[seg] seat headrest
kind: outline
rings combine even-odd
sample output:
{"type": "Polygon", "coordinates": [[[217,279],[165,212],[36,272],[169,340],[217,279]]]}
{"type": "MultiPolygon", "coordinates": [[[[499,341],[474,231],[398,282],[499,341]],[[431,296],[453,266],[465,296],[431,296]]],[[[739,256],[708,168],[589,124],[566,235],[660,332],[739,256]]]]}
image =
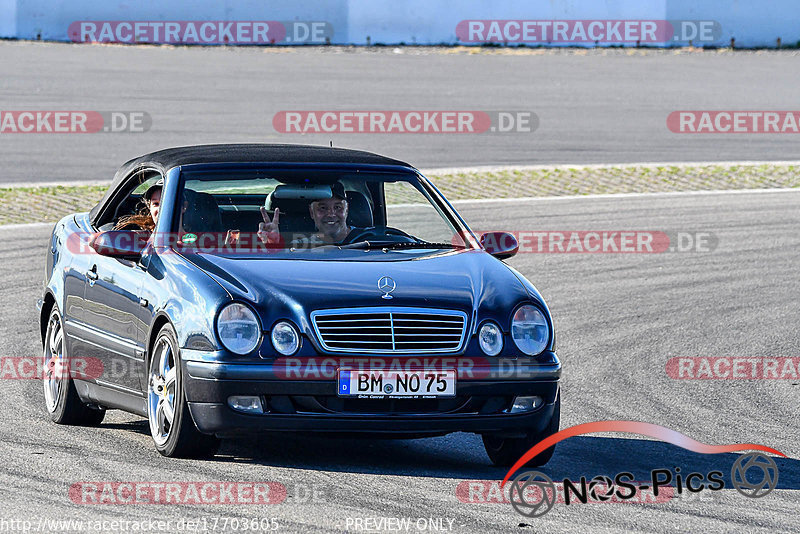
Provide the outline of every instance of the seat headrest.
{"type": "Polygon", "coordinates": [[[214,197],[208,193],[185,190],[185,197],[189,205],[183,215],[183,227],[184,231],[196,233],[211,232],[221,232],[223,228],[219,207],[214,197]]]}
{"type": "Polygon", "coordinates": [[[373,226],[373,216],[371,207],[367,199],[362,193],[355,191],[347,191],[346,196],[348,204],[348,225],[361,228],[368,228],[373,226]]]}
{"type": "Polygon", "coordinates": [[[278,198],[271,192],[267,197],[265,203],[266,209],[273,215],[276,208],[280,208],[280,226],[281,232],[298,233],[312,233],[316,231],[315,225],[309,214],[309,200],[303,199],[278,198]]]}

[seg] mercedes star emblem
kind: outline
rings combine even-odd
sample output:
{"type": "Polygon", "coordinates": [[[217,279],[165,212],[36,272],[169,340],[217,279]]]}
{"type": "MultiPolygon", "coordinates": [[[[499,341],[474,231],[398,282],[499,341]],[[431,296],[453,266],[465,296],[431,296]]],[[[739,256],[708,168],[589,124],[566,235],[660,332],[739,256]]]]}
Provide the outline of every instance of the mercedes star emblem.
{"type": "Polygon", "coordinates": [[[378,281],[378,289],[385,293],[382,296],[383,299],[392,299],[391,292],[395,291],[396,285],[395,281],[392,278],[387,276],[382,276],[378,281]]]}

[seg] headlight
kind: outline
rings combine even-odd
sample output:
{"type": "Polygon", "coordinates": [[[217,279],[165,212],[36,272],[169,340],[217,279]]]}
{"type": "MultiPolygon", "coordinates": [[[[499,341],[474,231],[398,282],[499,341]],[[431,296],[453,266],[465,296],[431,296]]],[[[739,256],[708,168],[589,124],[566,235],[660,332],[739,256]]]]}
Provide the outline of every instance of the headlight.
{"type": "Polygon", "coordinates": [[[549,327],[546,319],[541,311],[536,307],[532,305],[522,305],[515,313],[512,322],[511,332],[513,340],[519,349],[524,353],[531,356],[539,354],[546,348],[549,337],[549,327]]]}
{"type": "Polygon", "coordinates": [[[274,326],[272,330],[271,337],[272,343],[277,352],[285,356],[293,354],[299,349],[300,343],[300,338],[298,332],[291,323],[285,321],[281,321],[274,326]]]}
{"type": "Polygon", "coordinates": [[[258,346],[261,336],[261,327],[253,311],[242,303],[230,303],[220,311],[217,321],[217,332],[222,343],[225,348],[237,354],[247,354],[253,351],[258,346]]]}
{"type": "Polygon", "coordinates": [[[501,352],[503,345],[503,341],[502,332],[499,326],[492,322],[486,322],[480,329],[478,334],[480,347],[488,356],[495,356],[501,352]]]}

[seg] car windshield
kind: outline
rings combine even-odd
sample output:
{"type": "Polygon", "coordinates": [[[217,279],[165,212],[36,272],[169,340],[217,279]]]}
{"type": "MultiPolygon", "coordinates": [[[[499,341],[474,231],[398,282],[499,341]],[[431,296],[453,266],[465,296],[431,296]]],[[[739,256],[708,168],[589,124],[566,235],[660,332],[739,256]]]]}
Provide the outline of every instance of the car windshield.
{"type": "Polygon", "coordinates": [[[345,250],[447,250],[469,248],[463,224],[447,210],[434,193],[412,173],[302,170],[293,169],[276,171],[255,170],[239,171],[184,171],[174,222],[180,246],[200,252],[227,254],[234,252],[246,253],[268,250],[298,251],[322,249],[345,250]]]}

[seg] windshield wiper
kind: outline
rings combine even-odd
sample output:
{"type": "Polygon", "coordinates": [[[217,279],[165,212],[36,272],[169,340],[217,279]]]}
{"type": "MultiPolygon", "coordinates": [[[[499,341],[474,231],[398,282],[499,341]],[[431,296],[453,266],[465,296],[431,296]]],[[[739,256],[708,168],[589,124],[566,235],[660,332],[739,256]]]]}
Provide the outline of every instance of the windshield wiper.
{"type": "Polygon", "coordinates": [[[390,241],[373,241],[365,240],[352,243],[345,245],[340,245],[339,248],[344,249],[371,249],[384,248],[391,245],[396,242],[390,241]]]}
{"type": "Polygon", "coordinates": [[[391,250],[398,249],[465,249],[467,246],[450,243],[441,243],[421,241],[411,242],[379,241],[361,241],[341,246],[342,249],[362,249],[366,250],[377,249],[387,249],[391,250]]]}

